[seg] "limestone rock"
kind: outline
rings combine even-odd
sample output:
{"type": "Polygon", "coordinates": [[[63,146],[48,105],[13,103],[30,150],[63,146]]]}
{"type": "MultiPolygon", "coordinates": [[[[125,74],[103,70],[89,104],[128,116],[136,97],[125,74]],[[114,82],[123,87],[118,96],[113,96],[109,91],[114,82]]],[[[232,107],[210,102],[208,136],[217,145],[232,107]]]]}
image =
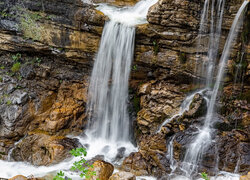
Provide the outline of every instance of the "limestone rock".
{"type": "Polygon", "coordinates": [[[23,139],[22,141],[15,146],[12,152],[11,156],[14,160],[19,161],[26,161],[38,166],[44,165],[46,166],[58,163],[71,156],[69,152],[69,151],[78,147],[79,145],[78,141],[76,139],[72,139],[64,137],[56,136],[51,136],[44,134],[31,134],[23,139]]]}
{"type": "Polygon", "coordinates": [[[136,180],[136,176],[134,174],[127,172],[118,172],[114,174],[108,179],[111,180],[136,180]]]}
{"type": "Polygon", "coordinates": [[[241,180],[250,180],[250,172],[247,173],[249,174],[241,176],[240,179],[241,180]]]}
{"type": "Polygon", "coordinates": [[[21,175],[17,175],[17,176],[11,178],[8,180],[28,180],[28,178],[26,178],[26,177],[21,175]]]}
{"type": "Polygon", "coordinates": [[[160,82],[154,82],[148,83],[141,85],[140,92],[142,94],[140,104],[141,110],[138,112],[137,117],[137,123],[140,129],[143,133],[151,132],[152,133],[156,131],[159,127],[162,122],[167,118],[172,116],[179,111],[180,106],[184,98],[184,94],[183,93],[179,91],[179,87],[173,84],[162,81],[160,82]]]}
{"type": "Polygon", "coordinates": [[[145,160],[140,152],[133,152],[126,158],[124,160],[122,164],[122,170],[127,171],[125,172],[130,172],[136,175],[137,176],[149,175],[150,173],[150,168],[151,170],[150,164],[147,163],[146,158],[145,160]]]}
{"type": "Polygon", "coordinates": [[[94,180],[98,179],[103,180],[108,180],[113,173],[114,169],[114,166],[111,164],[107,162],[99,160],[98,160],[93,163],[93,168],[91,168],[88,170],[96,172],[96,176],[93,176],[89,179],[94,180]]]}

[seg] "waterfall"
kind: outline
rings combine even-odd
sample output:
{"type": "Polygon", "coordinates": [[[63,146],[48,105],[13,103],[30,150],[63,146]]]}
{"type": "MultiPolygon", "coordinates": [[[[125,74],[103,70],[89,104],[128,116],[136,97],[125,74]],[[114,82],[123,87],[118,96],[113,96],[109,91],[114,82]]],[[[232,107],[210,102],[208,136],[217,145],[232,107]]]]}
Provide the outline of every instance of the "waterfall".
{"type": "Polygon", "coordinates": [[[225,0],[218,0],[217,3],[217,11],[216,18],[217,16],[217,21],[215,24],[214,15],[215,17],[214,12],[215,0],[212,0],[211,16],[210,35],[209,41],[208,60],[208,64],[206,76],[206,87],[208,88],[210,87],[212,83],[214,67],[215,65],[218,53],[219,46],[221,34],[221,29],[223,17],[224,10],[225,0]]]}
{"type": "Polygon", "coordinates": [[[91,78],[89,90],[89,109],[92,114],[92,116],[94,123],[92,127],[96,138],[102,138],[114,141],[122,140],[124,141],[128,140],[129,132],[129,121],[127,109],[128,85],[128,81],[130,72],[130,68],[133,57],[134,49],[134,42],[135,28],[126,26],[116,22],[111,21],[106,23],[103,32],[100,47],[96,59],[91,78]]]}
{"type": "Polygon", "coordinates": [[[105,24],[98,53],[96,57],[91,77],[89,89],[89,94],[88,111],[90,115],[89,128],[88,128],[92,137],[106,140],[114,142],[120,141],[129,142],[129,131],[130,127],[129,116],[127,110],[128,88],[128,83],[130,71],[130,67],[133,59],[134,53],[135,26],[146,22],[146,16],[149,8],[158,1],[156,0],[145,0],[138,3],[133,7],[127,8],[118,8],[102,4],[97,8],[110,17],[110,21],[105,24]]]}
{"type": "Polygon", "coordinates": [[[198,164],[202,157],[203,152],[210,144],[212,140],[212,139],[211,135],[213,131],[211,128],[213,118],[216,99],[218,94],[219,88],[223,79],[224,70],[226,65],[227,60],[230,54],[230,50],[234,41],[237,37],[238,31],[242,24],[244,15],[244,11],[246,8],[249,1],[244,1],[237,14],[232,25],[227,39],[224,48],[223,52],[221,57],[215,84],[212,93],[209,103],[208,110],[206,115],[205,122],[203,128],[199,130],[199,134],[198,135],[195,139],[190,145],[185,155],[184,161],[182,165],[182,169],[186,174],[186,176],[191,176],[197,169],[198,164]]]}
{"type": "MultiPolygon", "coordinates": [[[[200,23],[199,25],[198,42],[196,47],[197,51],[198,49],[202,49],[202,44],[201,42],[202,38],[202,34],[206,32],[207,30],[208,11],[209,9],[209,0],[205,0],[205,1],[202,12],[201,17],[200,23]]],[[[203,75],[202,74],[203,71],[198,71],[198,60],[201,59],[200,54],[201,53],[197,52],[196,57],[197,59],[195,65],[195,73],[199,75],[203,75]]]]}

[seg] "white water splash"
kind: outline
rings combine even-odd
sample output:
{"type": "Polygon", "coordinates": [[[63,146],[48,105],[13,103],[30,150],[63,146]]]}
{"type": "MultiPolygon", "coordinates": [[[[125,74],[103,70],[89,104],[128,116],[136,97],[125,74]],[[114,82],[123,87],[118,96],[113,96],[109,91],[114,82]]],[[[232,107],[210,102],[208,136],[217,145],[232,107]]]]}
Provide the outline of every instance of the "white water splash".
{"type": "Polygon", "coordinates": [[[179,116],[183,115],[184,112],[188,111],[195,95],[197,94],[201,94],[203,96],[207,103],[208,105],[208,99],[205,95],[205,94],[207,90],[208,89],[200,89],[202,90],[198,90],[194,92],[187,96],[181,105],[179,112],[171,117],[171,118],[166,119],[161,125],[158,130],[157,133],[160,133],[161,130],[163,126],[164,126],[169,123],[175,118],[179,116]]]}
{"type": "Polygon", "coordinates": [[[135,5],[136,6],[130,7],[119,8],[105,4],[101,4],[97,9],[101,11],[110,18],[111,21],[115,22],[120,23],[127,26],[133,26],[133,27],[137,25],[147,23],[146,17],[148,12],[149,8],[156,3],[157,3],[158,0],[143,0],[139,2],[135,5]]]}

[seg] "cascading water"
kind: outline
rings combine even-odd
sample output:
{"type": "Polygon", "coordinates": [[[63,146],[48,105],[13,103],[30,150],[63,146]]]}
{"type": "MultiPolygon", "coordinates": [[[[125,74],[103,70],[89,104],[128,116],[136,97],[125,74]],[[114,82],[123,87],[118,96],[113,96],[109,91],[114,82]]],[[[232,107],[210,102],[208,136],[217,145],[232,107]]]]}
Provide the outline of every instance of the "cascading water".
{"type": "MultiPolygon", "coordinates": [[[[200,24],[199,26],[198,41],[196,49],[203,49],[202,46],[202,44],[205,44],[201,42],[202,38],[202,34],[206,33],[207,29],[208,12],[209,8],[209,0],[205,0],[201,16],[200,24]]],[[[197,58],[196,63],[195,70],[196,74],[201,75],[202,75],[203,71],[202,67],[200,72],[199,70],[198,65],[198,60],[200,60],[201,56],[199,52],[197,52],[196,57],[197,58]]]]}
{"type": "Polygon", "coordinates": [[[102,138],[113,141],[128,141],[129,135],[129,119],[127,111],[128,84],[128,80],[130,72],[130,68],[133,57],[134,43],[135,27],[131,27],[112,21],[106,23],[104,28],[101,42],[99,50],[93,70],[90,83],[89,94],[89,108],[92,115],[92,123],[94,120],[94,124],[90,127],[94,132],[94,138],[102,138]],[[112,79],[111,86],[110,83],[110,79],[112,79]]]}
{"type": "Polygon", "coordinates": [[[208,110],[206,116],[204,125],[202,129],[200,130],[198,135],[194,141],[190,146],[187,151],[184,160],[182,167],[182,170],[185,172],[186,176],[191,177],[192,173],[193,173],[197,170],[197,166],[202,156],[203,152],[208,146],[211,142],[211,134],[212,130],[210,126],[212,125],[212,121],[214,117],[214,112],[215,104],[221,82],[223,77],[224,71],[226,64],[226,62],[230,54],[230,50],[233,43],[233,42],[237,36],[239,28],[241,27],[243,20],[244,11],[249,1],[244,1],[237,14],[235,18],[231,28],[226,42],[224,48],[222,55],[220,59],[220,62],[215,85],[213,89],[211,97],[209,103],[208,110]]]}
{"type": "Polygon", "coordinates": [[[208,58],[208,62],[206,76],[206,87],[208,88],[210,87],[212,83],[214,67],[215,65],[218,53],[219,46],[221,34],[221,29],[223,16],[224,10],[225,0],[219,0],[217,1],[216,10],[217,8],[216,14],[214,14],[215,0],[212,0],[211,15],[210,35],[209,42],[208,58]],[[217,18],[217,21],[215,21],[214,16],[218,17],[217,18]]]}
{"type": "Polygon", "coordinates": [[[90,81],[88,109],[89,109],[91,119],[90,121],[89,130],[95,138],[100,138],[114,142],[121,141],[129,141],[129,118],[127,110],[128,86],[128,81],[130,72],[130,68],[134,53],[135,25],[145,23],[146,17],[149,8],[158,1],[156,0],[152,1],[148,0],[146,1],[142,1],[135,5],[133,8],[121,9],[105,5],[101,5],[98,9],[100,10],[110,17],[110,21],[106,23],[103,32],[100,46],[94,66],[90,81]]]}
{"type": "Polygon", "coordinates": [[[171,118],[165,120],[158,129],[157,133],[161,133],[160,132],[163,126],[167,124],[177,117],[183,115],[184,112],[188,111],[195,95],[197,94],[201,94],[205,99],[208,105],[208,100],[206,96],[205,97],[206,89],[202,89],[197,91],[196,91],[187,96],[181,105],[179,112],[171,117],[171,118]]]}

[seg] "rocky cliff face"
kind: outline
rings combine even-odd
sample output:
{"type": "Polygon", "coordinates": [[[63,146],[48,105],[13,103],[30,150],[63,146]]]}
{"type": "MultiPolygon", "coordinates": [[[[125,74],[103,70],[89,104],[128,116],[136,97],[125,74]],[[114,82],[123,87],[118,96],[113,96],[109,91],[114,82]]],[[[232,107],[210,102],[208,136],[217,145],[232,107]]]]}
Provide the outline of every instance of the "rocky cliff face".
{"type": "MultiPolygon", "coordinates": [[[[28,161],[38,165],[47,165],[58,162],[67,157],[67,153],[52,153],[53,149],[63,148],[66,152],[69,148],[78,146],[76,140],[62,137],[67,134],[81,132],[86,122],[86,107],[88,82],[95,53],[97,52],[103,26],[108,18],[95,9],[94,5],[83,3],[79,0],[46,0],[40,1],[28,0],[24,1],[12,0],[5,0],[0,3],[0,130],[0,150],[4,155],[0,157],[6,160],[7,154],[14,143],[23,137],[28,136],[14,149],[13,158],[17,160],[28,161]],[[34,151],[21,156],[20,153],[25,152],[25,147],[33,147],[34,151]],[[35,138],[44,138],[46,142],[34,143],[35,138]],[[51,153],[54,158],[49,159],[45,152],[51,153]],[[29,156],[35,157],[29,160],[29,156]]],[[[164,120],[179,111],[181,103],[188,93],[197,88],[193,83],[195,79],[201,79],[205,78],[195,74],[196,46],[201,10],[204,2],[197,0],[159,0],[159,2],[150,9],[148,15],[148,24],[137,26],[135,54],[130,83],[130,88],[133,95],[131,101],[137,113],[135,122],[136,136],[140,151],[130,155],[123,163],[122,168],[138,175],[152,174],[161,176],[165,173],[170,171],[168,161],[165,156],[167,150],[166,146],[174,134],[176,138],[174,142],[175,159],[182,159],[188,143],[192,141],[190,134],[194,131],[192,124],[201,124],[203,119],[204,101],[197,95],[191,109],[182,117],[175,118],[169,125],[164,127],[159,135],[154,134],[164,120]]],[[[210,150],[205,154],[203,170],[211,170],[218,155],[220,159],[219,170],[234,171],[238,159],[240,159],[239,172],[249,171],[249,125],[249,86],[250,66],[249,21],[250,12],[248,11],[240,37],[234,46],[228,65],[224,88],[220,101],[220,119],[216,126],[219,131],[216,136],[219,152],[215,153],[215,146],[211,146],[210,150]],[[244,57],[241,69],[240,83],[244,79],[242,84],[233,84],[235,74],[241,57],[244,57]]],[[[220,50],[221,51],[234,17],[243,1],[228,0],[226,4],[220,50]]],[[[208,34],[203,34],[203,48],[199,48],[199,52],[206,52],[205,45],[208,41],[208,34]]],[[[123,1],[111,1],[117,5],[124,5],[123,1]]],[[[136,1],[125,1],[130,4],[136,1]]]]}

